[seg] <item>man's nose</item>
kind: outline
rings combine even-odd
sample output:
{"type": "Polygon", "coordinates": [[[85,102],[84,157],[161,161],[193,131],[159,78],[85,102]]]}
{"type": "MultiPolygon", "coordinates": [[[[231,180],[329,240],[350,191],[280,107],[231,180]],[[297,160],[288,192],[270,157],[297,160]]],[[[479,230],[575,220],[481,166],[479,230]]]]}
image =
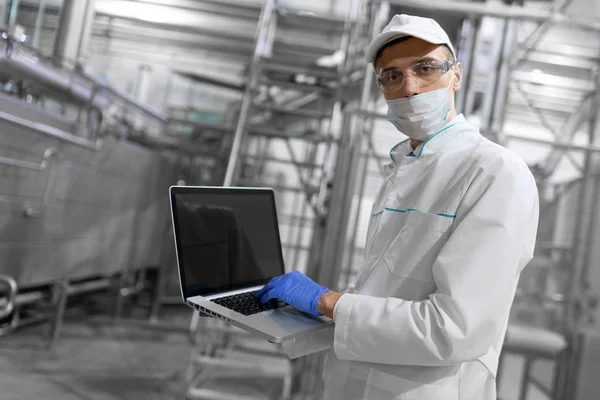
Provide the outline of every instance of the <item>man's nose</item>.
{"type": "Polygon", "coordinates": [[[408,98],[421,93],[420,88],[414,78],[408,76],[404,78],[401,87],[397,88],[394,92],[389,94],[385,96],[388,100],[403,98],[408,98]]]}
{"type": "Polygon", "coordinates": [[[418,84],[416,79],[410,75],[406,75],[403,80],[401,90],[399,94],[401,95],[400,97],[406,98],[411,97],[420,93],[420,88],[418,84]]]}

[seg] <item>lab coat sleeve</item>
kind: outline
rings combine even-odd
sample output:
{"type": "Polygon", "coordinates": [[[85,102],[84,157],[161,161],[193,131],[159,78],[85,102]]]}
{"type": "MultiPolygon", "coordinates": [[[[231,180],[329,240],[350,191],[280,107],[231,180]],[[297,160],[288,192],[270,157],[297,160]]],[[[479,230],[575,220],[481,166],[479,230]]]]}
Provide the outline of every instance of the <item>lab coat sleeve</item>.
{"type": "Polygon", "coordinates": [[[397,365],[442,366],[454,365],[483,356],[498,339],[500,331],[505,328],[520,272],[533,255],[538,219],[538,194],[534,179],[522,160],[506,160],[501,158],[489,162],[486,168],[480,166],[465,192],[458,209],[452,232],[433,265],[432,270],[437,290],[423,301],[408,301],[397,298],[382,298],[346,293],[339,299],[334,315],[335,325],[334,350],[338,359],[397,365]]]}

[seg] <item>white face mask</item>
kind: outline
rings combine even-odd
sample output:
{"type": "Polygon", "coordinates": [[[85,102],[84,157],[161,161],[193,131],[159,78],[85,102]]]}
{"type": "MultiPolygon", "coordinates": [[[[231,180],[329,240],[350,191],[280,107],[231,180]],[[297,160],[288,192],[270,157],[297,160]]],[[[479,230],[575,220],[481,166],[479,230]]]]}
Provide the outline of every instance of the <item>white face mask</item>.
{"type": "Polygon", "coordinates": [[[402,133],[415,140],[424,141],[428,139],[438,132],[445,124],[451,109],[451,102],[448,94],[448,90],[454,81],[454,74],[447,89],[441,89],[417,95],[407,98],[403,98],[391,100],[387,100],[388,108],[387,119],[402,133]]]}

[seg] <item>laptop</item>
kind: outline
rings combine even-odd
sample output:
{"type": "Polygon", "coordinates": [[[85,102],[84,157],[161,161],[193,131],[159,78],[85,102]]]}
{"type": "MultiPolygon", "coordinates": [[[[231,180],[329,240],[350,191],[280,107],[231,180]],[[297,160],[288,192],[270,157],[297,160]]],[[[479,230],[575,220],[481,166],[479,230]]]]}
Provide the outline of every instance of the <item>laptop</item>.
{"type": "Polygon", "coordinates": [[[171,209],[182,297],[186,304],[209,316],[221,319],[275,343],[280,343],[311,331],[321,329],[333,322],[325,316],[315,317],[301,312],[277,299],[263,305],[254,294],[274,277],[285,273],[275,202],[274,191],[269,188],[246,188],[171,186],[170,191],[171,209]]]}

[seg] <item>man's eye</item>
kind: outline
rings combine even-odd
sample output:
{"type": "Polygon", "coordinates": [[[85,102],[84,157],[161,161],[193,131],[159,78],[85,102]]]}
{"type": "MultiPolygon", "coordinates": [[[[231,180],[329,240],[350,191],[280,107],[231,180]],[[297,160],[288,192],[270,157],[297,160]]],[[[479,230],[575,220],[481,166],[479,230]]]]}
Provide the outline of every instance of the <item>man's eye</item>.
{"type": "Polygon", "coordinates": [[[393,72],[389,74],[388,79],[389,81],[394,82],[400,79],[401,78],[400,74],[396,72],[393,72]]]}
{"type": "Polygon", "coordinates": [[[425,75],[430,74],[436,71],[437,70],[436,66],[429,64],[423,64],[417,66],[416,71],[417,74],[425,75]]]}

